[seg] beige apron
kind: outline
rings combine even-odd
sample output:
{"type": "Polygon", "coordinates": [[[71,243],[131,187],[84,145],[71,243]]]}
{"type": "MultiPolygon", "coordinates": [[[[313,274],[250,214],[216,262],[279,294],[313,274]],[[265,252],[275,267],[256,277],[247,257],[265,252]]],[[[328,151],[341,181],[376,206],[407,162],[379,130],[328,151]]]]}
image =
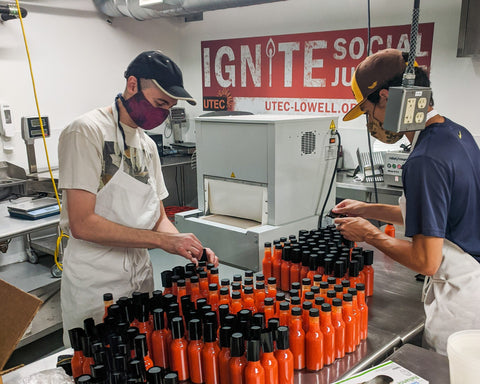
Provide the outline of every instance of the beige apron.
{"type": "MultiPolygon", "coordinates": [[[[424,306],[426,317],[424,336],[424,341],[428,347],[433,349],[437,352],[446,355],[446,345],[448,336],[457,331],[469,329],[480,329],[480,265],[474,258],[449,240],[445,239],[442,251],[443,255],[441,264],[435,275],[431,276],[425,286],[424,306]]],[[[399,200],[400,207],[405,222],[406,202],[405,196],[402,195],[399,200]]]]}
{"type": "MultiPolygon", "coordinates": [[[[74,327],[83,327],[83,319],[93,317],[96,323],[102,321],[104,311],[103,294],[111,291],[115,300],[122,296],[129,296],[135,291],[152,292],[154,288],[152,267],[148,251],[142,248],[120,248],[105,246],[81,240],[70,236],[65,252],[61,288],[61,299],[64,333],[64,342],[66,346],[70,345],[68,337],[68,330],[74,327]]],[[[155,184],[150,176],[149,184],[143,183],[123,171],[123,138],[117,128],[117,141],[121,154],[121,162],[118,170],[111,179],[98,193],[96,197],[95,213],[113,222],[137,229],[153,229],[160,216],[160,204],[156,191],[155,184]]],[[[118,121],[118,113],[115,105],[112,106],[115,121],[118,121]]],[[[149,169],[149,176],[153,174],[149,169]]]]}

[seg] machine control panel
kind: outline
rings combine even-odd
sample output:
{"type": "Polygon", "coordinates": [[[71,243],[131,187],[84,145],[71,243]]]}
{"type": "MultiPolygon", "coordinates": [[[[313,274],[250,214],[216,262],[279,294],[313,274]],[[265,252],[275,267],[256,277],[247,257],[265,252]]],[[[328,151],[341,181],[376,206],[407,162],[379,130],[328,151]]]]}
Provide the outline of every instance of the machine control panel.
{"type": "Polygon", "coordinates": [[[408,158],[409,154],[408,152],[386,152],[385,155],[384,176],[384,180],[386,184],[394,186],[402,187],[402,172],[403,166],[408,158]]]}
{"type": "MultiPolygon", "coordinates": [[[[40,120],[38,117],[22,117],[21,121],[22,129],[22,136],[24,140],[27,144],[33,144],[33,141],[37,138],[41,138],[42,134],[40,120]]],[[[45,136],[46,137],[50,137],[50,129],[49,120],[47,116],[42,116],[41,119],[45,136]]]]}

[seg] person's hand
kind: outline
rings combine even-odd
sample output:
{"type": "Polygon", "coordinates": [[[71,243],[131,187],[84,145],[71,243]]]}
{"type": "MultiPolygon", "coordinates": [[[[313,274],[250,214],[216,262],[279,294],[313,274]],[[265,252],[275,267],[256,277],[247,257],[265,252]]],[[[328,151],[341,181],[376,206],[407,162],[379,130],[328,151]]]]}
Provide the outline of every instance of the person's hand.
{"type": "Polygon", "coordinates": [[[213,251],[209,248],[205,248],[207,255],[207,262],[210,263],[214,264],[215,267],[218,267],[219,263],[219,259],[218,258],[213,251]]]}
{"type": "Polygon", "coordinates": [[[366,208],[368,203],[349,199],[347,199],[342,201],[333,208],[332,212],[336,214],[343,215],[351,217],[364,217],[366,208]]]}
{"type": "Polygon", "coordinates": [[[340,232],[342,236],[348,240],[356,242],[365,242],[367,238],[373,236],[374,233],[381,231],[377,228],[367,220],[359,217],[345,217],[343,218],[337,218],[333,221],[337,226],[337,228],[340,232]]]}
{"type": "Polygon", "coordinates": [[[173,233],[163,232],[158,234],[161,236],[160,243],[160,248],[171,254],[176,254],[184,257],[192,262],[197,265],[202,255],[203,251],[203,247],[201,243],[195,235],[191,233],[173,233]]]}

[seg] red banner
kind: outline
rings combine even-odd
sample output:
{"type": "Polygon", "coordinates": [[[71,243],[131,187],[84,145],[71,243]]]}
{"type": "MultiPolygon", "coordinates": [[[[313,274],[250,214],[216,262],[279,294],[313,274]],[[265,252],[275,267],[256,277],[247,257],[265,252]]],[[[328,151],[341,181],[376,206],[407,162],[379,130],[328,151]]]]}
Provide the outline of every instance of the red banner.
{"type": "MultiPolygon", "coordinates": [[[[367,43],[367,32],[365,28],[346,30],[207,41],[201,42],[202,56],[203,110],[242,110],[257,113],[323,113],[332,114],[345,113],[354,102],[350,86],[352,75],[357,65],[366,57],[367,43]]],[[[386,48],[394,48],[408,52],[410,48],[409,39],[411,25],[371,28],[371,53],[386,48]]],[[[416,62],[428,70],[430,68],[434,23],[419,24],[419,34],[417,38],[416,62]]]]}

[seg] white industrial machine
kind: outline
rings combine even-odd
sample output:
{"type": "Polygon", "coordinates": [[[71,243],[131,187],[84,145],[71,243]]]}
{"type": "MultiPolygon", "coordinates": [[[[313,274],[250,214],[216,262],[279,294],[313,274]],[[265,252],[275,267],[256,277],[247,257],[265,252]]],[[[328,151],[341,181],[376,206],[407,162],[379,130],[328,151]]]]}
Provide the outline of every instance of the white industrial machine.
{"type": "MultiPolygon", "coordinates": [[[[197,180],[199,209],[176,214],[175,222],[180,231],[193,233],[207,246],[213,249],[224,263],[252,270],[260,270],[265,242],[293,234],[297,234],[298,230],[317,228],[320,213],[325,202],[335,166],[338,144],[335,132],[338,118],[310,116],[272,115],[238,115],[232,116],[200,117],[196,119],[197,151],[197,180]]],[[[335,205],[335,183],[333,183],[326,207],[325,214],[335,205]]]]}
{"type": "Polygon", "coordinates": [[[393,151],[389,152],[385,152],[384,178],[385,183],[392,186],[403,187],[402,178],[402,172],[403,166],[408,158],[410,154],[409,152],[399,151],[393,151]]]}

